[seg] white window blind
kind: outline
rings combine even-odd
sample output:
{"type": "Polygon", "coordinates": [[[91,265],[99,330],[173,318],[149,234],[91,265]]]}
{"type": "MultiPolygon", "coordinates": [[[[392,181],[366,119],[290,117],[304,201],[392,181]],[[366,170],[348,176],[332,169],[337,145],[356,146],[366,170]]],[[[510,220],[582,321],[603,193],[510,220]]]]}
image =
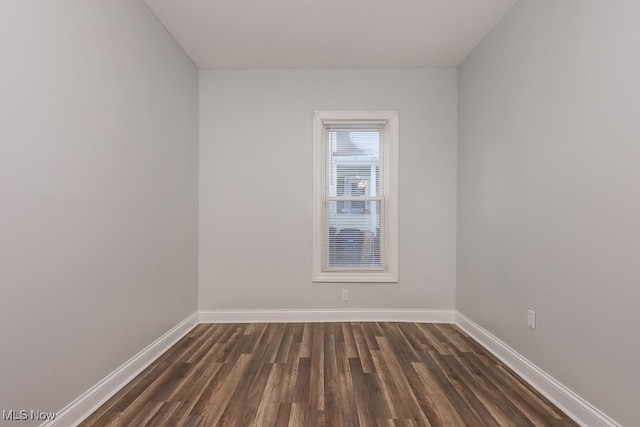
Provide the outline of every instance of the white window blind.
{"type": "Polygon", "coordinates": [[[386,268],[385,246],[384,197],[384,177],[381,170],[383,151],[384,126],[376,123],[368,124],[337,124],[326,124],[324,129],[325,167],[324,213],[325,223],[323,239],[325,251],[323,259],[323,270],[328,271],[337,271],[347,269],[382,270],[386,268]]]}
{"type": "Polygon", "coordinates": [[[397,112],[317,112],[314,122],[314,281],[327,281],[392,282],[397,280],[397,112]]]}

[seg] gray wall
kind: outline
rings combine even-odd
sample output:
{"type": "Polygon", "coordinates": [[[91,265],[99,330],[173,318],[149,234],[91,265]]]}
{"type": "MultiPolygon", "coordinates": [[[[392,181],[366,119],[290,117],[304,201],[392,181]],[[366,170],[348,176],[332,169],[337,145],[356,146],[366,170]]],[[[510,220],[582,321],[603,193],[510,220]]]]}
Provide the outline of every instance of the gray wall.
{"type": "Polygon", "coordinates": [[[459,70],[458,233],[457,308],[591,403],[624,425],[639,425],[640,372],[638,368],[640,311],[636,308],[640,298],[640,102],[640,25],[640,1],[564,0],[521,0],[503,21],[467,59],[459,70]],[[526,327],[526,307],[536,310],[539,324],[536,332],[526,327]]]}
{"type": "Polygon", "coordinates": [[[199,309],[250,309],[453,308],[455,292],[456,126],[456,69],[242,70],[200,72],[200,254],[199,309]],[[399,284],[346,284],[312,283],[312,120],[314,110],[399,110],[400,135],[399,218],[399,284]],[[340,289],[350,289],[351,302],[340,302],[340,289]]]}
{"type": "Polygon", "coordinates": [[[198,76],[196,68],[141,1],[5,1],[0,8],[0,41],[2,56],[0,71],[0,327],[0,409],[58,411],[197,309],[197,232],[198,76]]]}

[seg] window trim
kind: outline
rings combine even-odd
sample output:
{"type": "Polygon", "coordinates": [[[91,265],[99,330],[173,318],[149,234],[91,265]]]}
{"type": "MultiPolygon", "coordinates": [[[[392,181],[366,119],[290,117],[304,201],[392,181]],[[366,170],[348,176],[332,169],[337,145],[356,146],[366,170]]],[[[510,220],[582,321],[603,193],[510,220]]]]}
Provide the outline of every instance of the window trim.
{"type": "Polygon", "coordinates": [[[386,282],[393,283],[398,282],[398,188],[399,120],[397,111],[315,111],[313,122],[313,282],[368,282],[375,283],[386,282]],[[329,124],[343,124],[364,123],[379,124],[384,123],[384,130],[386,134],[386,141],[383,145],[382,169],[385,175],[383,181],[385,208],[385,248],[387,259],[387,267],[383,270],[365,270],[355,268],[349,271],[323,271],[323,258],[325,249],[323,239],[326,220],[323,214],[324,210],[325,174],[324,138],[325,126],[329,124]]]}

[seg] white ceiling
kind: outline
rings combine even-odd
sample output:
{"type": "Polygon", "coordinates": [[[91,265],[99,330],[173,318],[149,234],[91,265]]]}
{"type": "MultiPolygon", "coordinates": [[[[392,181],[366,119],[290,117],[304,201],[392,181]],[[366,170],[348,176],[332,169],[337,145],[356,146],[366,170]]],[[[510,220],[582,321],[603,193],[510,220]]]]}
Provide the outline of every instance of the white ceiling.
{"type": "Polygon", "coordinates": [[[200,69],[247,68],[334,68],[357,67],[456,67],[504,16],[517,0],[144,0],[200,69]]]}

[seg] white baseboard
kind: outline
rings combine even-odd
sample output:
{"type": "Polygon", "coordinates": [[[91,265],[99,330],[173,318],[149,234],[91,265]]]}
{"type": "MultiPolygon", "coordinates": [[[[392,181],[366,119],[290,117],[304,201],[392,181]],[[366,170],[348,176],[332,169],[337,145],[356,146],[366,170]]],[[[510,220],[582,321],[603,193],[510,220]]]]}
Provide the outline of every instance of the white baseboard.
{"type": "Polygon", "coordinates": [[[374,322],[378,321],[395,322],[449,323],[455,323],[455,310],[420,310],[388,309],[359,309],[357,310],[204,310],[199,312],[199,323],[274,323],[317,322],[374,322]]]}
{"type": "Polygon", "coordinates": [[[77,425],[92,413],[173,345],[198,324],[198,314],[194,313],[184,320],[137,354],[56,414],[56,418],[41,425],[41,427],[59,427],[77,425]]]}
{"type": "Polygon", "coordinates": [[[582,426],[591,427],[621,427],[620,425],[546,373],[492,334],[459,312],[455,312],[455,323],[469,335],[513,370],[531,385],[568,415],[582,426]]]}

